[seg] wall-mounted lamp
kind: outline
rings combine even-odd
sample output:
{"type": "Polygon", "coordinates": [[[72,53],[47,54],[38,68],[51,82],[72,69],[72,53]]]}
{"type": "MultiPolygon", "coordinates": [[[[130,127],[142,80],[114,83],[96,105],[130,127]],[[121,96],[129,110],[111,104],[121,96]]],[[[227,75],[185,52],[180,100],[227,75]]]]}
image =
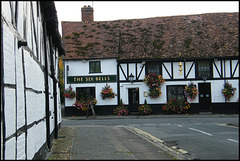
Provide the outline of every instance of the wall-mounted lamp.
{"type": "Polygon", "coordinates": [[[135,76],[131,73],[131,74],[128,78],[131,83],[133,84],[133,81],[135,76]]]}
{"type": "Polygon", "coordinates": [[[82,60],[84,64],[85,63],[88,61],[85,59],[82,60]]]}
{"type": "Polygon", "coordinates": [[[67,72],[67,77],[69,74],[69,66],[67,64],[66,68],[67,72]]]}
{"type": "Polygon", "coordinates": [[[22,47],[23,46],[27,46],[27,42],[23,40],[19,40],[18,43],[18,48],[22,47]]]}

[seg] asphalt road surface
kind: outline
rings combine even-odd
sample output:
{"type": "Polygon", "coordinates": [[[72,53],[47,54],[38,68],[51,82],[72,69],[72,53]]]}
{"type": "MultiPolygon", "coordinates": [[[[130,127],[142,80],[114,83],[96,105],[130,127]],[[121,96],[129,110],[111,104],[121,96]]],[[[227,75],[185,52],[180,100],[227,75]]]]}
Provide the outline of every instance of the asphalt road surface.
{"type": "MultiPolygon", "coordinates": [[[[232,116],[222,117],[223,116],[215,117],[211,117],[211,115],[204,117],[199,117],[197,115],[193,117],[163,117],[165,118],[157,117],[152,118],[148,117],[142,118],[110,119],[106,118],[100,119],[76,119],[78,118],[70,119],[63,119],[62,126],[84,126],[82,125],[91,126],[101,126],[114,128],[123,127],[141,137],[142,139],[152,143],[157,142],[164,145],[170,149],[181,155],[187,159],[196,159],[219,160],[219,159],[228,160],[239,159],[239,139],[238,116],[230,117],[232,116]],[[238,125],[236,126],[228,126],[230,125],[238,125]]],[[[114,134],[117,138],[118,133],[116,131],[114,134]]]]}

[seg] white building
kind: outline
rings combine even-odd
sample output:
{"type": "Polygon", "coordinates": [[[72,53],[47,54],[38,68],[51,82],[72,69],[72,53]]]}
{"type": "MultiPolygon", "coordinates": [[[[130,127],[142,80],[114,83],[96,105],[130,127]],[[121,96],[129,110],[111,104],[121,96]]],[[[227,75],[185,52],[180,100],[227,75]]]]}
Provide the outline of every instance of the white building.
{"type": "Polygon", "coordinates": [[[91,96],[97,99],[97,103],[95,107],[96,114],[103,115],[109,115],[113,114],[113,109],[119,105],[121,99],[128,107],[130,112],[136,111],[138,106],[146,100],[153,110],[153,114],[162,114],[167,113],[162,110],[162,105],[166,104],[172,98],[184,97],[183,91],[185,86],[191,82],[195,84],[199,92],[195,100],[187,100],[192,104],[189,113],[209,112],[214,113],[238,113],[239,88],[239,57],[238,31],[239,13],[221,13],[197,15],[178,16],[128,20],[104,21],[93,21],[93,8],[89,6],[82,7],[83,22],[62,22],[63,43],[66,53],[64,58],[65,76],[65,88],[72,87],[77,93],[77,98],[65,98],[65,115],[69,116],[82,114],[74,108],[73,103],[81,96],[86,93],[91,96]],[[161,87],[162,95],[156,98],[149,97],[149,88],[143,81],[144,77],[151,73],[155,73],[163,76],[165,82],[161,87]],[[236,90],[234,95],[228,103],[222,93],[223,86],[225,82],[231,83],[236,90]],[[102,88],[109,84],[116,96],[111,99],[102,99],[101,94],[102,88]],[[178,70],[181,63],[182,73],[178,70]],[[131,82],[128,76],[134,76],[131,82]]]}
{"type": "Polygon", "coordinates": [[[58,136],[58,131],[61,121],[60,92],[58,82],[58,56],[64,54],[64,50],[62,46],[60,36],[57,25],[58,23],[54,2],[22,1],[2,1],[1,4],[1,160],[9,159],[14,160],[41,159],[45,159],[46,155],[51,147],[51,141],[58,136]]]}

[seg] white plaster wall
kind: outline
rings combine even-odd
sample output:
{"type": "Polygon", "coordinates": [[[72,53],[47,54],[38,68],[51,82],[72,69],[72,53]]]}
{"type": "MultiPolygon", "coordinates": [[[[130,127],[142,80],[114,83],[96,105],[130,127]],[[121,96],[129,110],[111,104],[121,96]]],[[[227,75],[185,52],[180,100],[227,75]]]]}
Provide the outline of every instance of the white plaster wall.
{"type": "Polygon", "coordinates": [[[22,133],[21,135],[17,137],[17,146],[18,144],[17,149],[17,160],[25,160],[25,133],[22,133]]]}
{"type": "Polygon", "coordinates": [[[15,128],[16,124],[15,119],[16,121],[16,105],[15,101],[16,103],[15,94],[15,89],[10,89],[6,88],[5,91],[5,98],[4,103],[6,108],[5,109],[5,116],[7,116],[5,124],[6,130],[6,137],[8,137],[15,133],[15,128]]]}
{"type": "Polygon", "coordinates": [[[174,62],[173,65],[173,78],[176,79],[184,79],[184,64],[182,61],[182,75],[180,75],[179,66],[179,62],[174,62]]]}
{"type": "MultiPolygon", "coordinates": [[[[188,76],[188,79],[193,78],[195,78],[195,64],[194,64],[188,76]]],[[[185,62],[186,68],[186,74],[187,76],[188,72],[190,69],[193,62],[185,62]]],[[[183,69],[184,71],[184,68],[183,69]]]]}
{"type": "Polygon", "coordinates": [[[16,153],[15,152],[16,146],[16,142],[15,138],[12,138],[6,142],[5,145],[5,159],[7,160],[11,160],[15,159],[16,153]]]}
{"type": "MultiPolygon", "coordinates": [[[[129,103],[128,96],[128,89],[131,88],[139,88],[139,102],[140,104],[144,104],[144,100],[146,99],[148,104],[163,104],[167,103],[167,86],[174,85],[189,85],[187,84],[191,82],[189,81],[180,81],[176,82],[172,81],[166,81],[162,86],[161,84],[161,89],[162,95],[156,98],[151,98],[149,95],[149,87],[142,82],[134,82],[133,84],[129,83],[121,83],[120,86],[120,90],[121,94],[120,97],[123,101],[123,103],[127,105],[129,103]],[[144,92],[148,92],[148,97],[144,97],[144,92]]],[[[197,95],[196,99],[192,101],[188,99],[188,102],[193,103],[197,103],[199,102],[198,95],[197,95]]],[[[198,89],[198,82],[193,82],[197,87],[198,89]]]]}
{"type": "MultiPolygon", "coordinates": [[[[4,60],[3,64],[4,68],[4,83],[10,87],[4,87],[4,103],[6,139],[16,133],[17,130],[25,125],[25,112],[27,116],[27,125],[34,125],[28,129],[27,140],[27,145],[25,143],[25,133],[21,133],[17,138],[13,137],[5,142],[5,159],[25,159],[25,147],[27,146],[27,159],[32,159],[33,157],[43,145],[46,141],[46,124],[45,120],[36,124],[34,122],[44,118],[46,114],[45,103],[45,88],[44,73],[38,63],[33,58],[31,54],[39,57],[39,62],[42,66],[44,63],[44,49],[43,40],[42,19],[41,14],[37,19],[37,6],[35,1],[33,2],[33,14],[35,26],[34,27],[31,19],[31,14],[30,10],[31,8],[30,2],[18,2],[17,28],[12,22],[12,18],[15,19],[15,2],[4,1],[6,2],[1,2],[1,13],[3,21],[2,27],[3,31],[3,53],[4,60]],[[18,49],[17,43],[18,39],[27,39],[27,48],[23,47],[18,49]],[[24,79],[23,66],[22,62],[24,62],[26,83],[26,103],[24,97],[24,79]],[[30,29],[36,27],[36,36],[37,42],[36,42],[32,31],[30,29]],[[26,23],[27,27],[24,27],[24,18],[26,18],[26,23]],[[10,2],[13,6],[12,13],[10,7],[10,2]],[[22,60],[22,53],[23,51],[24,60],[22,60]],[[24,30],[26,30],[26,35],[24,35],[24,30]],[[28,110],[25,111],[25,105],[28,110]],[[37,49],[39,54],[37,56],[37,49]],[[38,50],[36,44],[38,44],[38,50]]],[[[53,97],[52,80],[50,77],[50,88],[51,94],[53,97]]],[[[53,117],[53,101],[51,101],[50,107],[53,117]]],[[[53,61],[58,69],[57,62],[58,56],[53,56],[57,59],[53,61]]],[[[53,130],[53,119],[51,119],[51,133],[53,130]]],[[[59,108],[58,115],[61,116],[61,108],[59,108]]],[[[59,118],[59,123],[62,121],[59,118]]],[[[49,66],[49,72],[50,70],[50,64],[49,66]]],[[[57,75],[57,69],[56,71],[56,77],[57,75]]],[[[60,103],[60,98],[58,98],[58,99],[60,103]]],[[[2,149],[1,154],[2,156],[2,149]]]]}
{"type": "Polygon", "coordinates": [[[221,61],[215,61],[216,67],[215,66],[213,63],[213,78],[220,78],[219,74],[218,74],[217,70],[218,69],[221,74],[221,61]],[[217,66],[217,69],[216,68],[217,66]]]}
{"type": "Polygon", "coordinates": [[[171,64],[170,62],[163,62],[164,66],[165,65],[166,69],[163,67],[162,65],[162,75],[164,79],[170,79],[170,77],[167,72],[166,70],[167,69],[170,75],[171,75],[171,67],[172,69],[171,64]]]}
{"type": "MultiPolygon", "coordinates": [[[[117,64],[116,59],[99,59],[97,60],[88,60],[84,63],[83,61],[79,60],[70,60],[64,61],[65,67],[65,76],[67,76],[67,73],[66,66],[69,66],[69,71],[68,76],[85,76],[90,75],[88,76],[95,75],[116,75],[117,71],[117,64]],[[89,73],[89,61],[100,61],[101,63],[101,73],[89,73]]],[[[65,78],[65,84],[67,83],[65,78]]]]}
{"type": "Polygon", "coordinates": [[[237,65],[237,61],[238,63],[238,60],[233,60],[232,63],[232,72],[234,72],[234,70],[236,66],[236,64],[237,66],[236,71],[234,75],[234,77],[239,77],[239,64],[237,65]]]}
{"type": "MultiPolygon", "coordinates": [[[[66,66],[69,66],[69,72],[68,76],[83,76],[112,75],[117,75],[117,64],[116,59],[100,59],[96,60],[88,60],[84,63],[83,61],[65,61],[65,76],[67,75],[66,66]],[[89,73],[89,61],[100,61],[101,63],[101,73],[89,73]]],[[[77,84],[71,84],[71,88],[72,87],[75,92],[77,87],[95,87],[95,93],[97,101],[97,104],[95,105],[107,105],[105,104],[112,105],[117,105],[117,95],[115,98],[111,99],[107,99],[103,100],[100,95],[100,93],[103,87],[107,85],[105,84],[107,83],[81,83],[77,84]]],[[[65,98],[65,106],[72,106],[72,105],[76,100],[76,98],[65,98]]],[[[117,94],[117,82],[108,82],[107,84],[110,85],[113,90],[113,92],[117,94]]],[[[69,86],[70,84],[67,84],[67,80],[65,77],[65,89],[69,88],[69,86]]]]}
{"type": "Polygon", "coordinates": [[[10,31],[8,27],[4,24],[3,27],[3,33],[9,33],[7,34],[3,34],[3,40],[4,38],[3,46],[4,62],[3,61],[4,69],[4,73],[8,73],[9,74],[5,74],[4,79],[4,83],[13,84],[15,84],[15,68],[14,63],[15,65],[14,47],[14,43],[15,41],[14,36],[10,31]]]}
{"type": "MultiPolygon", "coordinates": [[[[95,105],[117,105],[117,96],[114,96],[116,97],[111,99],[107,98],[103,100],[101,97],[101,96],[100,92],[102,91],[102,88],[106,86],[106,83],[81,83],[83,84],[71,84],[71,86],[76,93],[76,88],[79,87],[95,87],[95,93],[97,101],[97,104],[95,105]]],[[[77,98],[65,98],[65,106],[72,106],[73,103],[75,103],[76,99],[77,98]]],[[[117,83],[107,83],[112,88],[114,93],[117,94],[117,83]]]]}
{"type": "Polygon", "coordinates": [[[146,74],[145,73],[145,65],[144,67],[142,63],[137,63],[137,69],[138,73],[142,70],[142,72],[140,76],[139,75],[139,80],[143,80],[146,74]],[[143,70],[141,69],[143,68],[143,70]]]}
{"type": "Polygon", "coordinates": [[[121,64],[122,70],[121,69],[119,69],[119,74],[121,75],[119,76],[120,80],[126,80],[125,76],[127,77],[127,64],[121,64]],[[124,76],[123,71],[124,71],[125,74],[125,76],[124,76]],[[124,70],[122,71],[122,70],[124,70]]]}
{"type": "MultiPolygon", "coordinates": [[[[214,81],[211,81],[212,89],[211,87],[212,97],[212,103],[216,103],[225,102],[225,98],[223,94],[222,95],[222,90],[224,87],[224,80],[218,80],[214,81]]],[[[226,80],[225,82],[231,83],[233,88],[237,88],[236,89],[234,96],[231,97],[230,102],[237,102],[238,99],[239,101],[239,81],[237,80],[226,80]]]]}

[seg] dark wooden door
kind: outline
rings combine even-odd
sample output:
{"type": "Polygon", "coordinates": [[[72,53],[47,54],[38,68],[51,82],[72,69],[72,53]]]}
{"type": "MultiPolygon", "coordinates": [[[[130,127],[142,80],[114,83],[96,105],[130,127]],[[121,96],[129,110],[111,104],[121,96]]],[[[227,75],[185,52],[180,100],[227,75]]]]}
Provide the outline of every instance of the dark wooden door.
{"type": "Polygon", "coordinates": [[[211,83],[200,83],[198,84],[199,90],[199,97],[200,111],[211,111],[211,83]]]}
{"type": "Polygon", "coordinates": [[[133,111],[138,111],[139,101],[139,88],[130,88],[132,89],[128,89],[129,104],[128,109],[130,112],[133,111]]]}

